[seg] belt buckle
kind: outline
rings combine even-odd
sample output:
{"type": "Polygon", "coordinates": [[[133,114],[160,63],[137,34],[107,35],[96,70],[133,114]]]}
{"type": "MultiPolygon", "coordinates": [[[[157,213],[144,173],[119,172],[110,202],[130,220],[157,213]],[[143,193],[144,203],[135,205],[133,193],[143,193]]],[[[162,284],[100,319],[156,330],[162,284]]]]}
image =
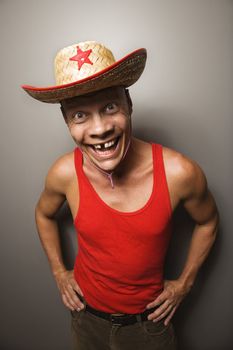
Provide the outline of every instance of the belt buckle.
{"type": "Polygon", "coordinates": [[[117,325],[121,326],[123,324],[120,322],[118,322],[120,321],[116,319],[120,319],[118,318],[123,317],[121,316],[112,315],[111,314],[110,319],[113,325],[117,325]]]}

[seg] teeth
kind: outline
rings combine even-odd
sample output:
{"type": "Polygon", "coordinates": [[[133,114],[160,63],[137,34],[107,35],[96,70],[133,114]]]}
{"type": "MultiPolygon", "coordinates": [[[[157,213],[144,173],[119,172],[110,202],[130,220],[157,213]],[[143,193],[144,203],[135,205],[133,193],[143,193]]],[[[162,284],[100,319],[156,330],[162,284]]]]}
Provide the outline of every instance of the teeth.
{"type": "Polygon", "coordinates": [[[94,145],[94,148],[97,149],[105,148],[105,149],[112,146],[116,142],[116,138],[115,140],[108,142],[107,142],[103,145],[104,144],[100,144],[94,145]]]}
{"type": "Polygon", "coordinates": [[[104,144],[105,149],[106,148],[112,146],[114,144],[115,140],[114,141],[110,141],[110,142],[104,144]]]}

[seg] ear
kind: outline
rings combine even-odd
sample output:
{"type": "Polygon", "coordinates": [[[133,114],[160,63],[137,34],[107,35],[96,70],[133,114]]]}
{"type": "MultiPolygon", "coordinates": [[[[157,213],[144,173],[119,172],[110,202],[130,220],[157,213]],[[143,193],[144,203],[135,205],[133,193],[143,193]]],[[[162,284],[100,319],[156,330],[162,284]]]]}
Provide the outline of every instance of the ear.
{"type": "Polygon", "coordinates": [[[129,108],[130,115],[132,114],[133,110],[133,105],[132,100],[130,96],[129,90],[127,89],[125,89],[125,92],[129,108]]]}
{"type": "Polygon", "coordinates": [[[67,118],[64,108],[62,104],[62,100],[60,103],[60,109],[61,111],[66,124],[67,124],[67,118]]]}

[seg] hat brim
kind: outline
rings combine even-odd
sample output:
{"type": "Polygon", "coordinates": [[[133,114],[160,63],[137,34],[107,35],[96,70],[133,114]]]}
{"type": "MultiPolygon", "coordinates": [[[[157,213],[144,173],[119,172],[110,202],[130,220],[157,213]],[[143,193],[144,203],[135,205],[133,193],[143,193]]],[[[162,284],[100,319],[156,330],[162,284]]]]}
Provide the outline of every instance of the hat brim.
{"type": "Polygon", "coordinates": [[[142,48],[129,54],[103,70],[102,70],[95,74],[84,79],[67,84],[47,87],[37,87],[26,85],[22,85],[22,88],[32,97],[42,102],[51,103],[58,103],[65,99],[83,95],[110,87],[117,86],[123,86],[128,87],[137,81],[143,72],[145,66],[147,54],[146,49],[142,48]]]}

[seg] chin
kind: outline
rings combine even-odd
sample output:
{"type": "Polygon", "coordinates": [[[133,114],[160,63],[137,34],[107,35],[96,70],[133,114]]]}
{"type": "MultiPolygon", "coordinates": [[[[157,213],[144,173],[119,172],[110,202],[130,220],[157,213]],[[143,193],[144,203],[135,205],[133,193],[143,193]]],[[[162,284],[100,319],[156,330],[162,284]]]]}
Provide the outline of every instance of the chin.
{"type": "Polygon", "coordinates": [[[122,157],[121,157],[118,159],[107,159],[103,161],[98,161],[94,158],[91,156],[89,156],[89,157],[94,165],[106,172],[110,172],[109,173],[114,171],[120,163],[122,157]]]}

